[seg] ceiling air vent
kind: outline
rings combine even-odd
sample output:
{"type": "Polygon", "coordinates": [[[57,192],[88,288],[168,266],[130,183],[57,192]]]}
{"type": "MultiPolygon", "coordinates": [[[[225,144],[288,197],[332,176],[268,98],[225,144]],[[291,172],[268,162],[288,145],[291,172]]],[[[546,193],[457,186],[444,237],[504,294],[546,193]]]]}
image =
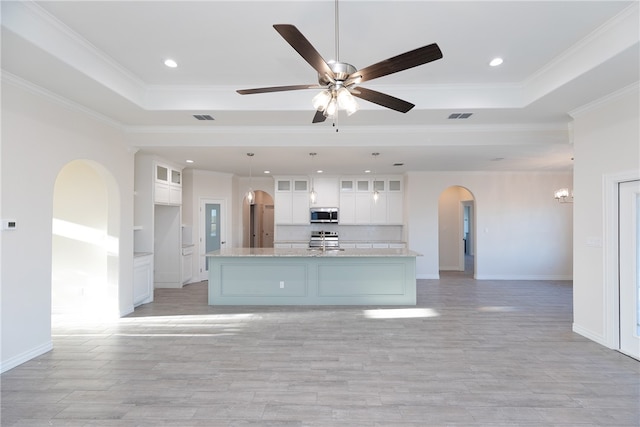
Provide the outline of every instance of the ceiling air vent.
{"type": "Polygon", "coordinates": [[[194,115],[192,116],[198,120],[209,120],[211,121],[215,119],[210,115],[194,115]]]}
{"type": "Polygon", "coordinates": [[[467,119],[474,113],[453,113],[449,115],[448,119],[467,119]]]}

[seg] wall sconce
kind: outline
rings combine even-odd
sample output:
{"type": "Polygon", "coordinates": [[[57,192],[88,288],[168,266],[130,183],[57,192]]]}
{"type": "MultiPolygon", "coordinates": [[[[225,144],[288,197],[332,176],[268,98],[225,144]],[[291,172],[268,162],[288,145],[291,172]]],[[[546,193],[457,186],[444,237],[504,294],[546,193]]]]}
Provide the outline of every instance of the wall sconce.
{"type": "Polygon", "coordinates": [[[564,203],[573,203],[573,193],[572,189],[571,191],[567,188],[560,188],[554,192],[554,198],[559,201],[557,202],[564,203]]]}

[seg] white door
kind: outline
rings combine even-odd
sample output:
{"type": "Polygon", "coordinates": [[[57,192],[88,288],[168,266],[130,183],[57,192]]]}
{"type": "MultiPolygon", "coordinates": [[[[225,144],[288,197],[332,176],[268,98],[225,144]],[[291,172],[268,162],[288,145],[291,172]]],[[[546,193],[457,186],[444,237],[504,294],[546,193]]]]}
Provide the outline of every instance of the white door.
{"type": "Polygon", "coordinates": [[[640,242],[640,181],[619,183],[619,284],[620,306],[620,351],[640,360],[640,242]]]}
{"type": "Polygon", "coordinates": [[[226,243],[226,238],[225,205],[223,200],[206,200],[202,199],[200,209],[200,222],[202,225],[199,242],[200,252],[200,280],[208,280],[208,259],[204,254],[223,248],[226,243]]]}

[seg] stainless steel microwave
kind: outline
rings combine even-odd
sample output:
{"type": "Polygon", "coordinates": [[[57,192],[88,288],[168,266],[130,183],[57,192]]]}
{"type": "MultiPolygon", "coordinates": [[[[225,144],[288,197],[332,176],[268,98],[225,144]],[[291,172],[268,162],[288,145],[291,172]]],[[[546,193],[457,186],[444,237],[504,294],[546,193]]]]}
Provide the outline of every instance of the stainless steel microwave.
{"type": "Polygon", "coordinates": [[[321,208],[315,207],[310,209],[310,223],[338,223],[338,208],[321,208]]]}

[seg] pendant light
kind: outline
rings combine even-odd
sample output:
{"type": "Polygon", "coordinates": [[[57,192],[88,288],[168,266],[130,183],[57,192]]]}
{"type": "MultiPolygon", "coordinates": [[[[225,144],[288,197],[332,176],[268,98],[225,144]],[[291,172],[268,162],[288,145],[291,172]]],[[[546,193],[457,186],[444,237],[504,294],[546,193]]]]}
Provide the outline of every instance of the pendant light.
{"type": "MultiPolygon", "coordinates": [[[[376,175],[375,177],[376,170],[374,166],[374,177],[372,183],[373,193],[373,197],[374,203],[378,203],[377,202],[379,198],[379,193],[377,189],[375,187],[376,179],[376,175]]],[[[374,159],[375,164],[375,160],[380,153],[376,152],[375,151],[372,155],[374,159]]]]}
{"type": "MultiPolygon", "coordinates": [[[[314,188],[313,176],[313,172],[311,178],[310,195],[309,193],[310,198],[310,202],[311,204],[315,204],[317,200],[317,194],[314,188]]],[[[317,153],[313,152],[308,154],[312,157],[312,167],[313,165],[313,160],[315,157],[317,153]]]]}
{"type": "Polygon", "coordinates": [[[249,190],[246,192],[245,197],[247,201],[250,205],[254,205],[255,203],[255,193],[252,189],[252,159],[254,155],[254,153],[246,153],[249,158],[249,167],[250,177],[249,190]]]}

